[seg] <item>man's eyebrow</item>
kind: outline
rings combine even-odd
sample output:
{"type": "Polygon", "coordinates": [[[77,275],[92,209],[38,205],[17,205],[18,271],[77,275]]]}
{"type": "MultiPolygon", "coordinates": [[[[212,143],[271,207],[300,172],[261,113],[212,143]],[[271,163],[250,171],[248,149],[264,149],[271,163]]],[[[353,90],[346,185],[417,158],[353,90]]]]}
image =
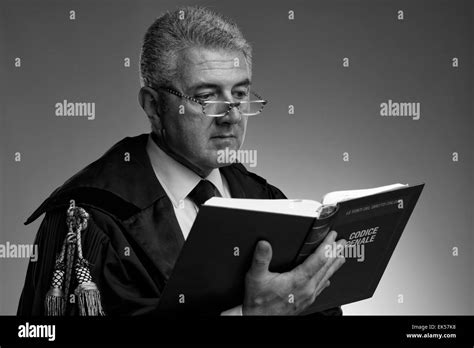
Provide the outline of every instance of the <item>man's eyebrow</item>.
{"type": "MultiPolygon", "coordinates": [[[[209,83],[198,83],[194,85],[193,85],[188,88],[189,91],[194,91],[199,89],[203,89],[207,88],[212,89],[216,89],[221,88],[221,86],[217,84],[209,83]]],[[[251,84],[251,82],[248,78],[237,83],[232,88],[244,86],[250,86],[251,84]]]]}
{"type": "Polygon", "coordinates": [[[189,91],[194,91],[194,90],[207,88],[211,89],[215,88],[219,88],[219,85],[211,83],[198,83],[194,85],[193,85],[188,88],[189,91]]]}
{"type": "Polygon", "coordinates": [[[251,85],[251,81],[248,79],[246,79],[234,85],[234,87],[246,86],[250,86],[251,85]]]}

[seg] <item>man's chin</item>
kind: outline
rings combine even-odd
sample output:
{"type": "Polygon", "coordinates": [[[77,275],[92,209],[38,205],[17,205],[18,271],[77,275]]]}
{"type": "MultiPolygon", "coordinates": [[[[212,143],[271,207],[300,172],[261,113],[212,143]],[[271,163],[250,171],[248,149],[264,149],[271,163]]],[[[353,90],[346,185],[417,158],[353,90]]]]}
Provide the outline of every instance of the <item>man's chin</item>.
{"type": "Polygon", "coordinates": [[[217,144],[213,144],[213,148],[209,154],[208,159],[208,164],[215,168],[225,167],[235,162],[237,152],[240,147],[237,142],[233,142],[225,145],[228,145],[224,147],[221,143],[220,146],[214,146],[217,144]]]}
{"type": "Polygon", "coordinates": [[[238,147],[236,142],[234,146],[229,146],[218,149],[215,153],[215,165],[217,168],[222,167],[224,167],[236,162],[238,157],[238,153],[239,145],[238,147]]]}

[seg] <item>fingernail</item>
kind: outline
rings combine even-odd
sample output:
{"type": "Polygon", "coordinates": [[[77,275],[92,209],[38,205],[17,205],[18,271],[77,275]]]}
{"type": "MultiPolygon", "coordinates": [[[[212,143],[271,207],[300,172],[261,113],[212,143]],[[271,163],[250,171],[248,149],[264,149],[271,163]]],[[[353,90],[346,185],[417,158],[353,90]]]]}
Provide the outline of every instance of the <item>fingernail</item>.
{"type": "Polygon", "coordinates": [[[259,241],[258,245],[257,248],[258,246],[258,251],[261,252],[266,252],[267,250],[266,242],[264,241],[259,241]]]}

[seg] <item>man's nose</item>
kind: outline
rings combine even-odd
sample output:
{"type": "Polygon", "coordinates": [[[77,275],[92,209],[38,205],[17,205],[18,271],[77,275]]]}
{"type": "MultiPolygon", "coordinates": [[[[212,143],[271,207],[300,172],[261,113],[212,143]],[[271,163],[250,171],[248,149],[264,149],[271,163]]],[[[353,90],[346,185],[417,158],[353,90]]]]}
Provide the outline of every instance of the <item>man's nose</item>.
{"type": "MultiPolygon", "coordinates": [[[[218,118],[218,123],[226,123],[235,124],[240,122],[242,118],[242,116],[238,106],[234,105],[229,109],[229,110],[226,115],[218,118]]],[[[231,102],[232,104],[234,101],[232,97],[228,96],[229,97],[224,100],[231,102]]]]}
{"type": "Polygon", "coordinates": [[[220,121],[222,122],[231,123],[239,123],[241,120],[242,116],[238,106],[235,106],[235,105],[231,107],[226,116],[220,117],[220,121]]]}

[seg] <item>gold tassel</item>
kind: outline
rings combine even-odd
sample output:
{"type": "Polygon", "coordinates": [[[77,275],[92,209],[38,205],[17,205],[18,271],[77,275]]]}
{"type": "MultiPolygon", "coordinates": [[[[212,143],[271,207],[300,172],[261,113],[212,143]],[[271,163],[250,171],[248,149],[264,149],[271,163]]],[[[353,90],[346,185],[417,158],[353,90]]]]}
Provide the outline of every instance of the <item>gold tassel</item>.
{"type": "Polygon", "coordinates": [[[63,291],[58,288],[51,288],[48,292],[46,296],[45,303],[45,314],[48,316],[64,316],[66,307],[66,302],[63,291]]]}
{"type": "Polygon", "coordinates": [[[75,290],[75,293],[78,299],[79,312],[80,316],[104,316],[105,314],[102,307],[100,293],[96,284],[92,280],[88,261],[83,256],[81,240],[81,231],[87,227],[88,214],[80,207],[80,214],[85,217],[82,228],[77,230],[77,258],[75,266],[75,272],[78,284],[79,284],[75,290]]]}
{"type": "Polygon", "coordinates": [[[65,253],[61,252],[58,257],[56,261],[56,265],[53,274],[51,282],[51,286],[49,290],[46,295],[44,303],[46,316],[64,316],[66,309],[66,297],[62,289],[64,278],[63,264],[62,262],[64,254],[65,253]]]}
{"type": "Polygon", "coordinates": [[[90,281],[79,284],[75,291],[75,295],[77,296],[79,309],[79,314],[82,316],[101,316],[105,315],[101,303],[100,293],[95,283],[90,281]]]}
{"type": "Polygon", "coordinates": [[[89,218],[89,214],[82,208],[75,206],[74,200],[71,200],[67,215],[68,232],[66,236],[60,252],[57,257],[51,283],[51,287],[47,294],[44,302],[46,315],[51,316],[58,316],[65,315],[67,302],[73,273],[75,273],[76,279],[78,285],[74,292],[77,299],[77,304],[80,316],[103,316],[105,313],[102,307],[100,293],[96,284],[92,280],[88,261],[83,257],[81,239],[81,232],[87,228],[87,222],[89,218]]]}

